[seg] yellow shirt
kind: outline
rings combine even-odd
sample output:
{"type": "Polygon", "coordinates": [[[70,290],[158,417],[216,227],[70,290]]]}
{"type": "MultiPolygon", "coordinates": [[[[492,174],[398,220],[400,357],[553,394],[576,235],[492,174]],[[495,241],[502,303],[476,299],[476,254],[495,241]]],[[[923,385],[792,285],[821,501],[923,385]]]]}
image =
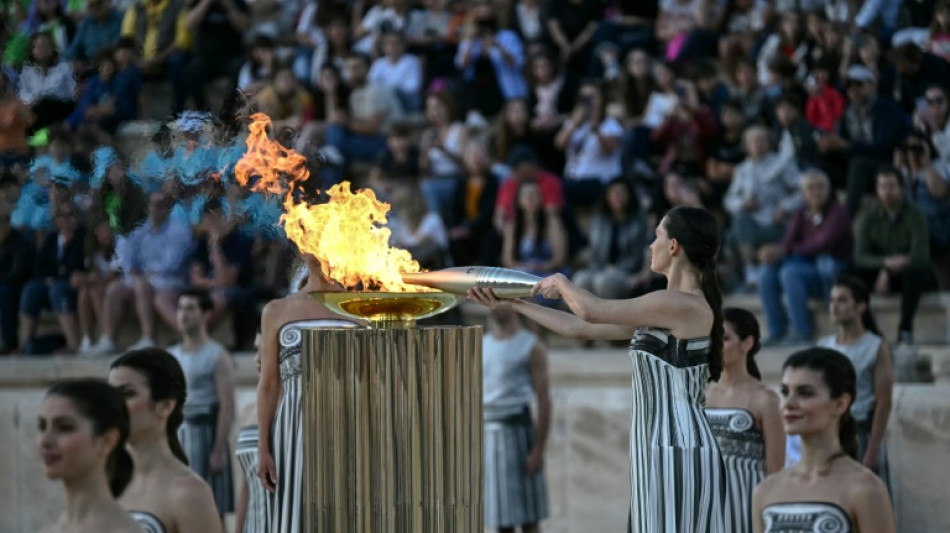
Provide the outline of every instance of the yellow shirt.
{"type": "MultiPolygon", "coordinates": [[[[161,0],[157,3],[153,3],[146,0],[144,4],[148,25],[142,48],[143,59],[148,60],[153,58],[162,51],[158,50],[159,27],[163,14],[170,4],[170,0],[161,0]]],[[[191,44],[191,35],[186,25],[187,9],[182,9],[177,18],[175,44],[178,49],[184,51],[189,49],[191,44]]],[[[136,37],[137,10],[134,7],[127,9],[122,22],[121,33],[122,37],[136,37]]]]}

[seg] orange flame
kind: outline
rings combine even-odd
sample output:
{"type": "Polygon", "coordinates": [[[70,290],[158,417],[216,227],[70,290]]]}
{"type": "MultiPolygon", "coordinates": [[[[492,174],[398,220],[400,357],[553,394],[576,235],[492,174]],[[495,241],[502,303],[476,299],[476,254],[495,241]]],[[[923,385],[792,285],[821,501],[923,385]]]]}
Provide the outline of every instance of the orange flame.
{"type": "Polygon", "coordinates": [[[240,185],[247,186],[252,176],[256,175],[260,178],[250,189],[255,192],[285,195],[288,201],[297,183],[305,181],[309,178],[305,157],[291,149],[286,148],[268,137],[267,130],[271,125],[270,117],[262,113],[257,113],[251,116],[252,122],[249,126],[250,133],[246,140],[247,150],[235,167],[236,179],[240,185]]]}
{"type": "Polygon", "coordinates": [[[295,187],[310,177],[303,156],[291,149],[286,148],[268,137],[267,130],[272,121],[266,115],[259,113],[251,117],[250,134],[247,140],[247,151],[235,167],[237,181],[245,187],[253,176],[258,176],[258,181],[251,187],[252,191],[268,194],[279,194],[284,196],[284,213],[280,219],[288,237],[302,253],[313,255],[320,261],[324,275],[349,289],[377,290],[395,292],[420,292],[425,288],[403,283],[400,274],[419,272],[419,265],[406,250],[391,247],[388,243],[391,232],[385,226],[390,205],[379,201],[371,190],[364,189],[352,193],[348,181],[334,186],[326,192],[329,198],[328,202],[311,205],[294,199],[295,187]]]}

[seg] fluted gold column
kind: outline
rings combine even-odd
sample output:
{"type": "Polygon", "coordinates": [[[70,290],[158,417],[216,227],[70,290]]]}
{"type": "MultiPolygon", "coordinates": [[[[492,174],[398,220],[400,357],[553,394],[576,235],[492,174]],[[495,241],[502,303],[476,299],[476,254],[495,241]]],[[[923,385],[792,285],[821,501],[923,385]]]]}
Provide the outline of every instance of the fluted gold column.
{"type": "Polygon", "coordinates": [[[303,345],[304,532],[336,533],[443,533],[482,533],[482,408],[481,327],[435,327],[395,329],[315,329],[304,332],[303,345]]]}

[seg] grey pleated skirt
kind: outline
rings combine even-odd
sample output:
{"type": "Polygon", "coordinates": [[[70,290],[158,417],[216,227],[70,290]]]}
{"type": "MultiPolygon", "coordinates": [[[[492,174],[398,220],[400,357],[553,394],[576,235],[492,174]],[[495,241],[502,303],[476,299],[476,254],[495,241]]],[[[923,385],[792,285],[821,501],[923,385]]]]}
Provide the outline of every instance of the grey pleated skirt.
{"type": "Polygon", "coordinates": [[[486,528],[516,527],[538,523],[548,516],[549,512],[543,467],[536,475],[528,476],[525,469],[527,456],[534,443],[535,436],[529,408],[525,406],[521,414],[498,420],[484,419],[484,514],[486,528]]]}
{"type": "Polygon", "coordinates": [[[216,432],[217,407],[209,414],[186,414],[184,422],[179,429],[179,438],[192,470],[208,483],[212,491],[219,514],[223,515],[234,511],[235,507],[233,481],[230,450],[226,451],[226,464],[223,470],[212,474],[210,470],[209,459],[215,442],[216,432]]]}

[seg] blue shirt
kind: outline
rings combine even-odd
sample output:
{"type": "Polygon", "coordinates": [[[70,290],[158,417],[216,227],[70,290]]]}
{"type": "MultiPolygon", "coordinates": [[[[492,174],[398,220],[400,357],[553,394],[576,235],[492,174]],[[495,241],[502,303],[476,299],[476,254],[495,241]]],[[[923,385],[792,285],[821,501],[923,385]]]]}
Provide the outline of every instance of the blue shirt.
{"type": "Polygon", "coordinates": [[[104,47],[116,44],[120,36],[123,14],[112,8],[101,22],[90,14],[81,21],[71,44],[65,54],[67,58],[84,61],[88,61],[94,59],[96,53],[104,47]]]}
{"type": "MultiPolygon", "coordinates": [[[[493,47],[488,53],[490,61],[493,67],[499,87],[505,99],[527,98],[528,94],[527,86],[522,74],[524,66],[524,58],[523,47],[520,39],[515,32],[508,30],[501,30],[495,36],[497,47],[493,47]],[[514,64],[509,64],[499,47],[504,50],[514,58],[514,64]]],[[[464,70],[463,75],[466,80],[474,80],[475,72],[475,63],[483,54],[481,41],[477,39],[473,40],[468,39],[462,41],[459,45],[455,61],[457,68],[463,68],[462,59],[466,51],[471,47],[469,66],[464,70]]]]}
{"type": "Polygon", "coordinates": [[[143,272],[149,275],[151,281],[154,287],[157,281],[161,281],[163,286],[156,286],[157,291],[184,286],[187,277],[189,262],[194,246],[191,230],[187,225],[168,219],[159,227],[154,227],[152,221],[148,220],[130,234],[129,243],[130,248],[128,272],[143,272]]]}

